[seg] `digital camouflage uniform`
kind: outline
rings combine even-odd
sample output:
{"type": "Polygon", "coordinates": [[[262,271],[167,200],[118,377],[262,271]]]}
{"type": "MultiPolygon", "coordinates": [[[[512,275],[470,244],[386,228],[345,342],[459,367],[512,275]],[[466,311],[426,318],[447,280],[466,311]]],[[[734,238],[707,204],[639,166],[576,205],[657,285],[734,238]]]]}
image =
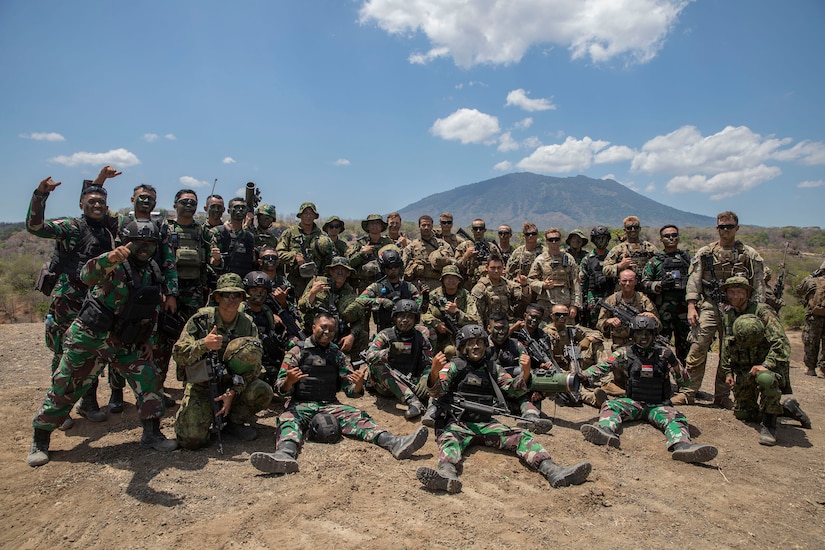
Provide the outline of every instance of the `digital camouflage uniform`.
{"type": "Polygon", "coordinates": [[[804,346],[804,363],[809,375],[815,375],[817,367],[823,376],[825,376],[825,303],[819,303],[825,296],[825,272],[821,267],[802,281],[797,287],[797,293],[805,304],[805,323],[802,338],[804,346]]]}
{"type": "MultiPolygon", "coordinates": [[[[160,419],[165,409],[161,394],[157,368],[151,359],[141,358],[141,344],[126,345],[110,331],[90,329],[80,318],[75,318],[68,329],[63,342],[64,352],[52,379],[52,386],[33,421],[34,428],[51,431],[60,426],[69,414],[73,405],[90,387],[98,375],[102,364],[109,364],[111,369],[124,377],[136,395],[136,403],[141,419],[160,419]]],[[[113,312],[115,321],[123,313],[132,289],[127,282],[128,274],[123,264],[110,262],[107,252],[88,262],[81,271],[80,278],[90,289],[89,299],[94,300],[106,309],[113,312]]],[[[153,271],[153,261],[141,266],[127,259],[137,281],[135,287],[160,286],[159,271],[153,271]]],[[[157,308],[152,319],[147,319],[142,323],[155,323],[157,316],[157,308]]]]}
{"type": "MultiPolygon", "coordinates": [[[[599,314],[599,318],[596,328],[607,338],[611,338],[611,350],[615,351],[629,342],[630,331],[629,327],[625,325],[621,325],[615,329],[604,322],[614,316],[609,310],[602,308],[599,314]]],[[[621,290],[607,297],[604,301],[609,305],[614,307],[621,303],[625,303],[640,313],[649,312],[657,316],[655,320],[661,329],[661,322],[658,318],[658,314],[654,305],[648,297],[639,291],[635,291],[633,296],[630,302],[624,302],[621,297],[621,290]]]]}
{"type": "Polygon", "coordinates": [[[434,335],[433,342],[433,352],[444,352],[448,347],[452,347],[451,354],[455,355],[455,334],[447,333],[442,334],[436,330],[436,326],[443,322],[448,314],[436,304],[444,298],[449,302],[455,302],[458,308],[456,314],[449,316],[458,328],[472,324],[479,324],[479,317],[476,305],[476,300],[470,292],[460,286],[454,296],[446,296],[444,289],[441,285],[430,293],[429,308],[422,316],[421,323],[434,335]]]}
{"type": "Polygon", "coordinates": [[[631,243],[626,241],[617,245],[610,250],[604,260],[603,269],[605,276],[611,278],[618,280],[619,276],[618,264],[626,256],[631,258],[633,263],[630,269],[636,272],[637,277],[637,281],[641,281],[644,268],[647,263],[658,251],[657,247],[648,241],[642,241],[638,243],[631,243]]]}
{"type": "MultiPolygon", "coordinates": [[[[251,318],[240,311],[232,323],[227,324],[222,321],[216,306],[202,308],[188,320],[180,337],[173,347],[173,356],[177,365],[177,378],[185,382],[184,395],[175,420],[175,430],[180,447],[191,449],[196,449],[208,444],[213,417],[212,402],[210,395],[209,382],[193,383],[186,382],[185,368],[207,358],[209,351],[205,346],[204,339],[213,327],[217,327],[217,334],[223,337],[222,346],[217,352],[219,358],[223,358],[226,347],[232,339],[242,337],[258,337],[258,332],[251,318]]],[[[226,374],[219,384],[220,394],[229,389],[236,391],[227,419],[234,424],[254,423],[256,413],[268,407],[273,395],[273,389],[259,377],[262,368],[259,366],[241,375],[234,375],[227,367],[226,374]]]]}
{"type": "MultiPolygon", "coordinates": [[[[744,276],[754,290],[751,296],[751,301],[764,303],[764,289],[763,260],[757,251],[737,240],[732,250],[725,250],[717,241],[699,249],[690,264],[686,293],[686,301],[695,301],[699,319],[697,325],[692,328],[689,340],[690,346],[685,365],[690,377],[690,385],[685,388],[685,393],[694,397],[701,387],[706,368],[707,355],[721,322],[714,305],[707,292],[713,283],[710,273],[704,268],[703,257],[707,256],[712,260],[718,283],[722,283],[731,276],[744,276]]],[[[717,369],[714,392],[715,398],[727,397],[731,389],[725,384],[722,369],[717,369]]]]}
{"type": "Polygon", "coordinates": [[[790,344],[779,319],[770,307],[765,304],[751,302],[741,314],[736,312],[731,306],[723,313],[724,337],[720,368],[724,376],[734,375],[733,392],[735,401],[734,415],[741,420],[760,421],[762,413],[773,414],[782,414],[781,394],[792,393],[789,376],[790,344]],[[764,327],[763,337],[755,344],[751,342],[737,342],[733,329],[735,321],[746,314],[755,315],[764,327]],[[760,365],[768,368],[769,372],[761,372],[755,377],[748,373],[754,365],[760,365]]]}
{"type": "Polygon", "coordinates": [[[420,238],[414,240],[403,250],[404,272],[404,279],[415,282],[418,286],[419,281],[433,290],[440,286],[440,278],[442,269],[453,262],[453,253],[449,244],[434,235],[427,241],[420,238]]]}
{"type": "Polygon", "coordinates": [[[282,234],[276,248],[280,266],[287,271],[287,280],[293,285],[297,296],[301,296],[312,278],[305,278],[300,275],[299,268],[296,262],[296,255],[301,254],[306,262],[314,262],[316,266],[316,274],[322,274],[326,272],[326,268],[332,260],[334,247],[331,241],[314,222],[311,232],[306,234],[302,232],[300,224],[288,227],[282,234]]]}
{"type": "Polygon", "coordinates": [[[683,363],[686,359],[689,347],[687,340],[690,332],[690,326],[687,320],[687,302],[685,296],[690,259],[686,252],[679,250],[672,253],[659,252],[654,255],[647,264],[644,269],[641,281],[641,288],[651,299],[656,307],[662,326],[661,334],[670,341],[671,333],[674,337],[676,354],[683,363]]]}
{"type": "Polygon", "coordinates": [[[317,294],[313,303],[309,304],[309,296],[310,284],[298,302],[298,307],[303,315],[305,331],[309,331],[314,317],[318,312],[325,311],[337,317],[339,325],[336,339],[340,339],[348,333],[354,335],[354,343],[348,355],[352,359],[357,358],[360,353],[366,349],[369,344],[369,327],[365,309],[357,300],[358,296],[347,281],[339,290],[334,288],[335,283],[330,277],[319,277],[315,280],[324,281],[330,285],[331,291],[322,291],[317,294]]]}
{"type": "Polygon", "coordinates": [[[384,397],[395,396],[402,404],[418,399],[426,403],[428,396],[426,381],[432,363],[433,351],[429,341],[427,328],[421,325],[415,325],[414,332],[402,336],[394,326],[381,331],[371,340],[365,358],[369,366],[369,378],[376,392],[384,397]],[[412,388],[391,371],[390,367],[409,376],[417,384],[412,388]],[[421,344],[416,358],[415,333],[421,336],[421,344]]]}
{"type": "MultiPolygon", "coordinates": [[[[476,242],[471,240],[465,240],[458,245],[455,249],[455,264],[460,270],[464,278],[463,286],[470,291],[483,275],[485,275],[487,271],[486,263],[487,259],[478,257],[468,260],[463,259],[463,255],[468,249],[476,247],[476,242]]],[[[485,238],[484,240],[489,247],[489,256],[495,256],[502,257],[501,251],[497,243],[491,240],[485,238]]]]}
{"type": "Polygon", "coordinates": [[[530,288],[536,297],[536,302],[545,308],[545,316],[549,315],[553,305],[562,304],[571,307],[575,307],[580,310],[582,306],[582,298],[579,268],[574,259],[570,254],[563,252],[558,255],[550,255],[548,251],[544,251],[534,261],[527,276],[530,280],[530,288]],[[542,288],[544,281],[549,278],[553,279],[553,287],[549,289],[542,288]]]}
{"type": "Polygon", "coordinates": [[[617,278],[609,278],[604,274],[603,267],[607,252],[601,255],[594,250],[583,258],[580,264],[580,279],[583,296],[583,303],[586,311],[577,316],[577,320],[590,328],[596,328],[601,308],[595,304],[600,299],[604,299],[614,293],[617,283],[617,278]]]}
{"type": "Polygon", "coordinates": [[[490,315],[500,312],[506,315],[508,319],[513,320],[518,306],[525,307],[529,304],[532,294],[529,286],[522,287],[514,282],[502,277],[498,284],[494,285],[486,274],[479,279],[478,283],[473,287],[471,293],[475,301],[478,314],[482,326],[487,326],[490,315]]]}

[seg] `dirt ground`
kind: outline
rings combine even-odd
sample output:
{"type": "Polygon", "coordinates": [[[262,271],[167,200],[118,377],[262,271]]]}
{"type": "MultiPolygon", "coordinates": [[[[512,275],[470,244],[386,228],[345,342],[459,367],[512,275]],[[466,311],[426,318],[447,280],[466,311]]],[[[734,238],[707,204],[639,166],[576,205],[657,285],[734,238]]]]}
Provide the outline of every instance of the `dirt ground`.
{"type": "MultiPolygon", "coordinates": [[[[414,458],[400,462],[376,446],[349,439],[333,446],[307,442],[299,458],[300,473],[286,476],[262,475],[248,463],[250,452],[273,450],[278,406],[259,416],[259,440],[246,443],[225,438],[223,456],[214,445],[196,452],[178,450],[168,455],[139,448],[140,426],[131,395],[126,412],[97,425],[79,418],[73,430],[53,433],[50,464],[32,470],[25,462],[32,431],[30,420],[48,388],[50,355],[42,341],[42,324],[0,325],[0,437],[6,444],[0,450],[0,548],[286,548],[522,548],[545,547],[635,548],[692,547],[737,548],[822,548],[825,542],[825,379],[802,375],[800,333],[791,334],[794,356],[792,373],[795,395],[813,420],[813,430],[802,430],[794,420],[782,419],[776,448],[759,446],[757,426],[736,421],[731,413],[703,403],[681,409],[700,433],[695,440],[717,445],[720,455],[705,466],[671,461],[663,435],[649,424],[632,424],[623,431],[620,450],[595,446],[583,440],[578,427],[597,418],[596,408],[544,408],[557,424],[549,434],[537,436],[560,464],[590,460],[594,468],[587,484],[556,490],[511,454],[476,447],[465,461],[462,492],[454,495],[428,493],[417,482],[414,471],[421,465],[436,466],[434,435],[414,458]]],[[[414,427],[394,405],[369,395],[350,402],[364,409],[391,431],[408,434],[414,427]]],[[[163,420],[164,431],[171,437],[174,409],[163,420]]],[[[180,401],[181,387],[173,380],[170,393],[180,401]]],[[[109,390],[102,382],[98,398],[108,401],[109,390]]]]}

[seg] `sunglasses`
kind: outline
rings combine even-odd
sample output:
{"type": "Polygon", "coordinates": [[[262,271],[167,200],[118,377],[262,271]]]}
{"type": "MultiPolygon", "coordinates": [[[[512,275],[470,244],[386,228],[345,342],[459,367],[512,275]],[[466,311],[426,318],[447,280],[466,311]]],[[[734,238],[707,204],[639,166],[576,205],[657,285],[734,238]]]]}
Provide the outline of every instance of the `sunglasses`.
{"type": "Polygon", "coordinates": [[[720,224],[716,226],[718,230],[732,230],[738,226],[735,224],[720,224]]]}
{"type": "Polygon", "coordinates": [[[511,234],[510,232],[504,231],[499,231],[498,234],[500,236],[510,236],[511,234]]]}
{"type": "Polygon", "coordinates": [[[277,263],[278,257],[275,255],[263,255],[265,256],[261,256],[260,260],[264,263],[270,263],[272,264],[277,263]]]}
{"type": "Polygon", "coordinates": [[[552,316],[554,318],[565,318],[569,316],[569,314],[567,313],[553,313],[552,316]]]}
{"type": "Polygon", "coordinates": [[[182,206],[186,206],[193,207],[197,206],[197,199],[186,198],[184,199],[180,199],[176,202],[182,206]]]}
{"type": "Polygon", "coordinates": [[[474,226],[470,229],[472,229],[472,231],[486,231],[486,227],[480,227],[474,226]]]}
{"type": "Polygon", "coordinates": [[[552,238],[547,238],[547,241],[550,242],[560,242],[561,240],[561,238],[559,237],[556,237],[552,238]]]}
{"type": "Polygon", "coordinates": [[[451,225],[453,224],[453,220],[439,220],[439,223],[442,225],[451,225]]]}
{"type": "Polygon", "coordinates": [[[624,228],[627,231],[636,231],[640,230],[641,225],[629,225],[624,228]]]}
{"type": "Polygon", "coordinates": [[[667,233],[669,234],[664,234],[660,236],[664,239],[671,239],[669,240],[675,239],[679,237],[678,233],[667,233]]]}
{"type": "Polygon", "coordinates": [[[531,231],[533,232],[523,232],[523,235],[526,237],[530,237],[537,236],[539,232],[535,231],[531,231]]]}
{"type": "Polygon", "coordinates": [[[228,293],[222,293],[220,294],[224,299],[229,300],[240,300],[244,298],[244,294],[239,292],[230,292],[228,293]]]}

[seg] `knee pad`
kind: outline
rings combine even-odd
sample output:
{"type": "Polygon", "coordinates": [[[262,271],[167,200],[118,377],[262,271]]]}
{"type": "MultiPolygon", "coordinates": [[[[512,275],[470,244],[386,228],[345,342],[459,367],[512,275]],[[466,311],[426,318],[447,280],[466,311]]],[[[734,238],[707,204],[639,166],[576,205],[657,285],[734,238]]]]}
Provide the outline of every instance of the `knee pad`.
{"type": "Polygon", "coordinates": [[[777,383],[776,376],[774,372],[768,371],[764,371],[759,373],[756,377],[756,382],[759,387],[763,390],[770,389],[773,385],[777,383]]]}

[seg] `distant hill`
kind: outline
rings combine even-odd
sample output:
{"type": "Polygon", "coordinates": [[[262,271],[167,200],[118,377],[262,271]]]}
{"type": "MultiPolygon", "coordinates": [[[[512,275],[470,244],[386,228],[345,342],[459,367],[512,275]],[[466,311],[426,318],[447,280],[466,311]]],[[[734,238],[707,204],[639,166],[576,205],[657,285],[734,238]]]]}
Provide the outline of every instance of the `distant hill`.
{"type": "Polygon", "coordinates": [[[681,226],[704,227],[715,226],[715,218],[682,211],[659,203],[641,195],[611,179],[600,180],[582,176],[563,178],[526,173],[515,173],[463,186],[430,196],[405,207],[400,212],[404,220],[414,220],[426,213],[436,218],[443,211],[452,212],[456,223],[466,227],[475,218],[483,218],[489,229],[501,224],[509,224],[518,232],[524,221],[533,221],[541,230],[553,226],[568,230],[603,224],[613,228],[621,226],[623,218],[632,214],[639,216],[644,226],[658,227],[668,222],[681,226]]]}

